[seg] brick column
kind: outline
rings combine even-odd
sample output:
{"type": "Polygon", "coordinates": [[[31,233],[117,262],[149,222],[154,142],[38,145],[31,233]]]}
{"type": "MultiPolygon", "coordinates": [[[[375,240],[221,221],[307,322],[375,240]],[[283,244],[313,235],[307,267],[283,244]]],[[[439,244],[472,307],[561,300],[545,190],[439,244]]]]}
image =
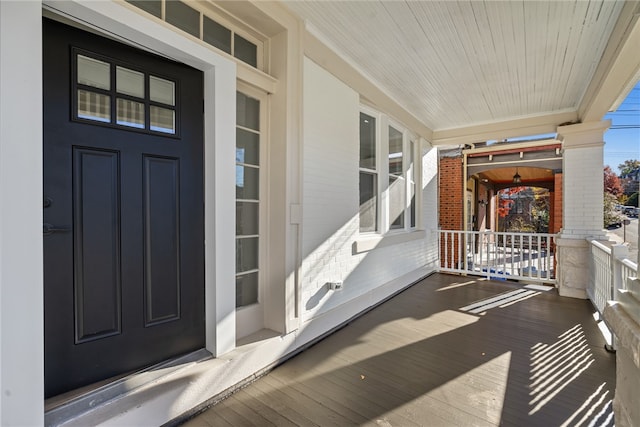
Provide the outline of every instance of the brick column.
{"type": "MultiPolygon", "coordinates": [[[[591,238],[606,241],[606,234],[603,228],[603,148],[604,144],[603,135],[610,125],[610,121],[600,121],[558,127],[558,138],[563,143],[563,173],[561,177],[562,217],[562,226],[560,235],[557,241],[557,256],[558,270],[556,276],[560,295],[581,298],[587,298],[586,289],[589,278],[589,246],[586,239],[591,238]]],[[[556,192],[560,189],[556,186],[556,192]]]]}
{"type": "Polygon", "coordinates": [[[553,178],[555,182],[554,186],[553,199],[551,214],[553,218],[553,228],[549,227],[549,233],[555,233],[559,232],[562,227],[562,172],[557,172],[553,178]]]}
{"type": "MultiPolygon", "coordinates": [[[[463,230],[463,208],[464,204],[463,195],[463,165],[461,156],[454,157],[441,157],[439,161],[439,228],[443,230],[463,230]]],[[[450,260],[441,260],[441,266],[445,266],[445,261],[450,265],[457,265],[459,260],[457,252],[453,254],[449,253],[450,260]]],[[[444,253],[444,242],[440,241],[441,253],[444,253]]],[[[457,238],[455,244],[458,245],[457,238]]]]}

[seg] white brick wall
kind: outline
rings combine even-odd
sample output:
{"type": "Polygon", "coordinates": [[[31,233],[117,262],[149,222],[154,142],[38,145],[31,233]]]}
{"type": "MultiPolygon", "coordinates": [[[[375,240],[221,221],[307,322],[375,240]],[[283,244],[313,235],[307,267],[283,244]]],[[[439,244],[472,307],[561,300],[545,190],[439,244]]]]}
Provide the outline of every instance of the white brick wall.
{"type": "Polygon", "coordinates": [[[304,61],[303,139],[303,209],[302,242],[303,255],[302,270],[302,299],[303,319],[307,320],[355,298],[363,296],[388,282],[428,264],[435,266],[437,258],[436,240],[430,229],[436,229],[437,189],[437,153],[425,143],[423,162],[423,224],[428,231],[425,239],[415,240],[358,254],[353,253],[354,243],[358,237],[359,181],[359,94],[309,59],[304,61]],[[339,292],[329,291],[325,285],[329,281],[343,281],[344,289],[339,292]]]}
{"type": "Polygon", "coordinates": [[[581,238],[603,234],[603,153],[602,130],[598,129],[580,132],[572,128],[580,129],[580,125],[568,126],[569,130],[564,137],[563,172],[563,237],[574,238],[581,238]]]}

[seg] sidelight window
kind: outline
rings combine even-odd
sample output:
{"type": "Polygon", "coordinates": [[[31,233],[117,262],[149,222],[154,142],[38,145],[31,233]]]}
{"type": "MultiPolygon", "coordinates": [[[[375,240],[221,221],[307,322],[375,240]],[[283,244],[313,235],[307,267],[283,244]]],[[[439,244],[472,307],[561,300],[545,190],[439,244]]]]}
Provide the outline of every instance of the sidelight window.
{"type": "Polygon", "coordinates": [[[260,106],[260,101],[241,92],[237,92],[236,105],[236,117],[237,121],[236,132],[236,307],[242,307],[259,303],[260,237],[260,189],[261,185],[260,106]]]}

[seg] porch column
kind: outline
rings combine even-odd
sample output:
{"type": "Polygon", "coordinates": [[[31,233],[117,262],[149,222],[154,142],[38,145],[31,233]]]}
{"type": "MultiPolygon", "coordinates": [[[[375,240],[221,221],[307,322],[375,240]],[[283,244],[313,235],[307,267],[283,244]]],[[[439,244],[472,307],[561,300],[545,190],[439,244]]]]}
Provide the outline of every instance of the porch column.
{"type": "Polygon", "coordinates": [[[558,139],[563,143],[562,212],[562,228],[557,242],[557,284],[560,295],[578,298],[587,298],[586,287],[589,279],[588,246],[587,238],[602,240],[606,240],[606,234],[603,228],[603,160],[604,132],[610,127],[610,121],[591,122],[558,127],[558,139]]]}
{"type": "Polygon", "coordinates": [[[42,4],[35,1],[3,1],[0,6],[0,262],[0,426],[38,426],[44,423],[44,383],[42,225],[42,4]]]}

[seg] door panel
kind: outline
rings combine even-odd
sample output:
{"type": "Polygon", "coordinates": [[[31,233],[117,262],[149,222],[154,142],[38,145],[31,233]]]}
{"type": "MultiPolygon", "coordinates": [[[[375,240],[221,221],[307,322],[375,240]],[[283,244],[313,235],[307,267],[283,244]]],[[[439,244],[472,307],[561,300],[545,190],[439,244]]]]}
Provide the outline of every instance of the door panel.
{"type": "Polygon", "coordinates": [[[119,182],[119,157],[117,152],[73,147],[73,183],[74,213],[73,219],[74,241],[74,308],[76,344],[121,333],[121,313],[120,238],[119,204],[120,199],[119,182]]]}
{"type": "Polygon", "coordinates": [[[51,201],[44,204],[44,233],[45,315],[45,395],[49,397],[85,385],[148,366],[178,355],[204,347],[204,246],[202,73],[188,67],[47,19],[43,21],[44,71],[44,198],[51,201]],[[148,92],[160,82],[170,94],[157,102],[148,92]]]}
{"type": "Polygon", "coordinates": [[[145,245],[144,249],[145,257],[144,261],[145,283],[145,327],[161,322],[179,318],[180,314],[180,283],[179,222],[179,159],[153,157],[145,155],[143,168],[144,184],[144,209],[145,245]]]}

